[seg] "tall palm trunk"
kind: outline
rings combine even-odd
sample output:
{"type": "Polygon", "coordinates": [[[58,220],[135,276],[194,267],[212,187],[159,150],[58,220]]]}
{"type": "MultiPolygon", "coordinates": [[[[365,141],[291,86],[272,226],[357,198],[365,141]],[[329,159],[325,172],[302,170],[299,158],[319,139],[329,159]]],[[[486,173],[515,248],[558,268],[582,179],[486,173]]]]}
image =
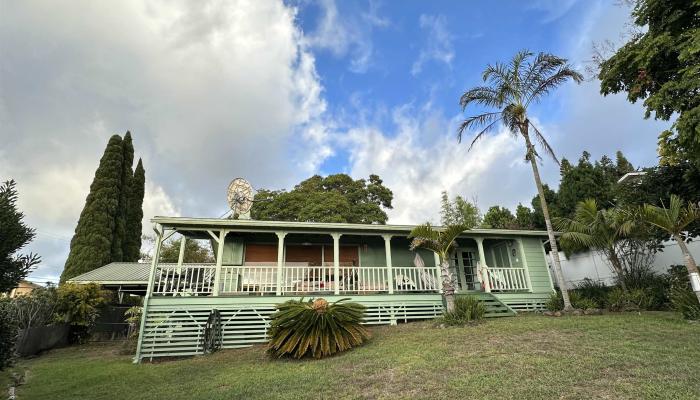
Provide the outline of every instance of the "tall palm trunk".
{"type": "Polygon", "coordinates": [[[449,259],[445,256],[440,256],[440,267],[441,271],[442,283],[443,296],[445,300],[446,306],[446,311],[450,312],[454,311],[455,307],[455,302],[454,297],[455,289],[454,280],[452,279],[452,275],[450,271],[449,259]]]}
{"type": "Polygon", "coordinates": [[[527,151],[527,158],[530,162],[532,169],[540,200],[549,240],[551,248],[551,252],[554,263],[553,265],[555,276],[561,292],[564,304],[564,310],[567,311],[573,309],[570,301],[568,292],[561,268],[558,252],[558,248],[547,204],[543,187],[536,160],[536,153],[530,139],[528,131],[529,121],[526,119],[524,123],[520,126],[521,133],[525,139],[527,151]]]}
{"type": "Polygon", "coordinates": [[[680,236],[674,234],[674,238],[677,242],[683,254],[686,266],[692,286],[692,288],[700,303],[700,287],[698,287],[697,282],[698,277],[699,273],[697,265],[694,259],[690,253],[688,248],[686,244],[680,236]],[[694,279],[696,283],[693,284],[694,279]]]}

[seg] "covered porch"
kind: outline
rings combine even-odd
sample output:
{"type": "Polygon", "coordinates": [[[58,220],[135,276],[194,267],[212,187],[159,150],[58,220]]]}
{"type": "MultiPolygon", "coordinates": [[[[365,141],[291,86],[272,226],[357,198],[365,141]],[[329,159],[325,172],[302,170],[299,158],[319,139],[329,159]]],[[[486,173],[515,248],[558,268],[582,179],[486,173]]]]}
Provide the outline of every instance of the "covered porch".
{"type": "MultiPolygon", "coordinates": [[[[258,226],[239,226],[252,221],[231,221],[231,226],[192,226],[188,224],[156,224],[157,238],[148,290],[151,296],[207,296],[222,297],[245,296],[370,295],[418,294],[441,293],[441,280],[438,256],[426,250],[409,251],[409,227],[352,225],[343,231],[336,229],[324,232],[298,224],[279,231],[281,222],[276,222],[276,230],[258,226]],[[215,262],[208,264],[192,264],[183,262],[187,240],[204,240],[211,244],[215,262]],[[176,236],[181,237],[178,263],[167,264],[159,262],[161,243],[176,236]]],[[[468,232],[457,240],[457,246],[450,259],[452,273],[458,285],[458,292],[530,292],[532,287],[522,240],[517,237],[488,237],[468,232]]]]}

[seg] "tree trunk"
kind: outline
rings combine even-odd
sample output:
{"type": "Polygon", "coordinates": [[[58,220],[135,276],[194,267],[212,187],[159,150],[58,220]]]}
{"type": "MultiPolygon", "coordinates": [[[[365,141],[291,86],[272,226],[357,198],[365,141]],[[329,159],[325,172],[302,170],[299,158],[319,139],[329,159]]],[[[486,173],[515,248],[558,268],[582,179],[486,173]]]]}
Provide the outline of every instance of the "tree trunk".
{"type": "Polygon", "coordinates": [[[527,158],[530,162],[541,203],[541,206],[547,230],[552,256],[554,263],[553,267],[556,279],[561,292],[564,304],[564,311],[568,311],[573,309],[570,301],[568,292],[561,268],[558,252],[558,248],[550,217],[543,187],[537,165],[534,148],[530,140],[528,130],[528,125],[529,121],[526,120],[524,125],[521,126],[521,133],[525,139],[527,151],[527,158]]]}
{"type": "Polygon", "coordinates": [[[619,259],[616,253],[614,248],[609,250],[605,251],[610,262],[618,278],[618,282],[622,288],[624,292],[628,292],[628,289],[624,280],[624,272],[619,259]]]}
{"type": "Polygon", "coordinates": [[[690,253],[685,242],[683,240],[679,235],[674,235],[674,238],[677,242],[683,254],[690,281],[691,281],[692,289],[700,303],[700,288],[697,281],[698,279],[698,274],[699,274],[697,265],[694,259],[690,253]]]}
{"type": "Polygon", "coordinates": [[[455,307],[455,303],[454,296],[455,288],[454,281],[451,274],[449,270],[449,259],[446,257],[442,257],[440,266],[441,270],[442,283],[443,289],[443,296],[445,300],[446,306],[446,311],[450,312],[454,311],[455,307]]]}

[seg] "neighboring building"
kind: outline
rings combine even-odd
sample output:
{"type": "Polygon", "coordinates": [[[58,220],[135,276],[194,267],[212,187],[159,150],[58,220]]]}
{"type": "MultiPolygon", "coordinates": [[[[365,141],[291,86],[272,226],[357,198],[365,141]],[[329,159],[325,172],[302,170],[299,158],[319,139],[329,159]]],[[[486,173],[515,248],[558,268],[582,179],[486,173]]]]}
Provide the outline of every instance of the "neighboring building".
{"type": "Polygon", "coordinates": [[[9,292],[9,298],[13,298],[31,293],[34,289],[43,287],[42,286],[25,280],[21,280],[17,287],[13,289],[9,292]]]}
{"type": "MultiPolygon", "coordinates": [[[[242,347],[266,341],[270,315],[277,305],[287,300],[322,296],[330,301],[347,298],[367,306],[366,324],[394,324],[402,320],[436,318],[443,310],[439,269],[435,255],[427,250],[410,251],[408,235],[414,226],[295,222],[157,217],[153,220],[157,234],[154,261],[149,269],[135,263],[114,263],[74,278],[72,282],[95,282],[125,291],[146,293],[140,339],[135,360],[164,356],[179,356],[201,354],[208,319],[219,312],[221,341],[224,348],[242,347]],[[161,242],[176,234],[184,238],[210,241],[214,250],[216,264],[185,264],[182,250],[179,264],[158,263],[161,242]]],[[[467,231],[457,239],[458,246],[451,261],[460,293],[474,294],[485,302],[490,316],[513,315],[518,310],[541,309],[553,290],[553,284],[547,269],[543,244],[548,235],[541,231],[475,229],[467,231]]]]}
{"type": "MultiPolygon", "coordinates": [[[[615,277],[609,265],[607,258],[599,252],[586,251],[580,253],[574,254],[567,258],[563,252],[559,252],[560,260],[564,277],[568,288],[573,288],[579,283],[587,278],[596,281],[611,285],[615,284],[615,277]]],[[[666,273],[671,265],[684,265],[683,255],[675,241],[666,241],[662,252],[657,252],[654,260],[652,264],[652,269],[658,273],[666,273]]],[[[700,255],[700,241],[695,241],[688,243],[688,248],[696,260],[700,255]]],[[[546,257],[552,274],[551,266],[552,264],[551,257],[546,257]]]]}

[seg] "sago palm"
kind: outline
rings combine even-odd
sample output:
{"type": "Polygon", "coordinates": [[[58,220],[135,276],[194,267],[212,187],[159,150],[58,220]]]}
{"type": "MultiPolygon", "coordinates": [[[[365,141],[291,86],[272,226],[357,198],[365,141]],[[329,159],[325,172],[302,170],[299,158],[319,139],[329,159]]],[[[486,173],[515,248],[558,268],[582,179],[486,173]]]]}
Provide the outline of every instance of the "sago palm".
{"type": "Polygon", "coordinates": [[[554,218],[554,223],[558,230],[564,231],[560,239],[563,245],[572,248],[583,248],[601,251],[609,261],[625,293],[627,289],[624,279],[624,269],[616,250],[616,244],[630,236],[634,228],[635,224],[629,213],[620,209],[599,209],[597,203],[594,199],[587,199],[577,204],[573,218],[554,218]]]}
{"type": "Polygon", "coordinates": [[[453,312],[455,308],[454,292],[455,294],[455,282],[449,268],[449,255],[455,245],[455,240],[460,234],[469,229],[466,225],[450,225],[439,230],[434,228],[428,223],[414,227],[408,238],[413,238],[409,249],[423,248],[432,251],[439,256],[443,295],[446,306],[446,312],[453,312]]]}
{"type": "Polygon", "coordinates": [[[682,200],[677,195],[671,195],[668,208],[664,205],[661,207],[645,204],[644,209],[644,219],[651,225],[663,231],[673,238],[678,244],[682,252],[693,290],[700,303],[700,278],[697,265],[684,240],[683,235],[687,227],[700,219],[700,208],[695,203],[689,202],[685,207],[682,200]]]}
{"type": "Polygon", "coordinates": [[[268,350],[271,355],[278,357],[290,356],[294,358],[301,358],[309,355],[315,358],[330,356],[360,345],[370,338],[370,332],[363,326],[365,307],[358,303],[345,301],[349,299],[341,299],[333,303],[329,303],[323,298],[307,300],[290,300],[277,306],[277,311],[271,315],[268,350]]]}
{"type": "Polygon", "coordinates": [[[572,308],[561,269],[556,241],[536,160],[540,158],[532,141],[538,143],[543,152],[551,157],[558,163],[553,150],[538,128],[531,122],[528,111],[530,107],[559,86],[569,80],[579,83],[583,80],[583,76],[569,65],[566,60],[551,54],[541,53],[535,56],[532,52],[525,50],[516,54],[508,64],[498,63],[494,65],[488,65],[483,74],[484,86],[477,86],[465,92],[459,101],[463,111],[473,105],[489,108],[493,110],[464,119],[458,130],[458,138],[460,142],[465,131],[472,128],[480,129],[471,142],[470,149],[489,132],[500,125],[504,125],[515,138],[522,137],[525,142],[525,159],[530,162],[539,196],[554,260],[554,270],[564,301],[565,311],[572,308]]]}

